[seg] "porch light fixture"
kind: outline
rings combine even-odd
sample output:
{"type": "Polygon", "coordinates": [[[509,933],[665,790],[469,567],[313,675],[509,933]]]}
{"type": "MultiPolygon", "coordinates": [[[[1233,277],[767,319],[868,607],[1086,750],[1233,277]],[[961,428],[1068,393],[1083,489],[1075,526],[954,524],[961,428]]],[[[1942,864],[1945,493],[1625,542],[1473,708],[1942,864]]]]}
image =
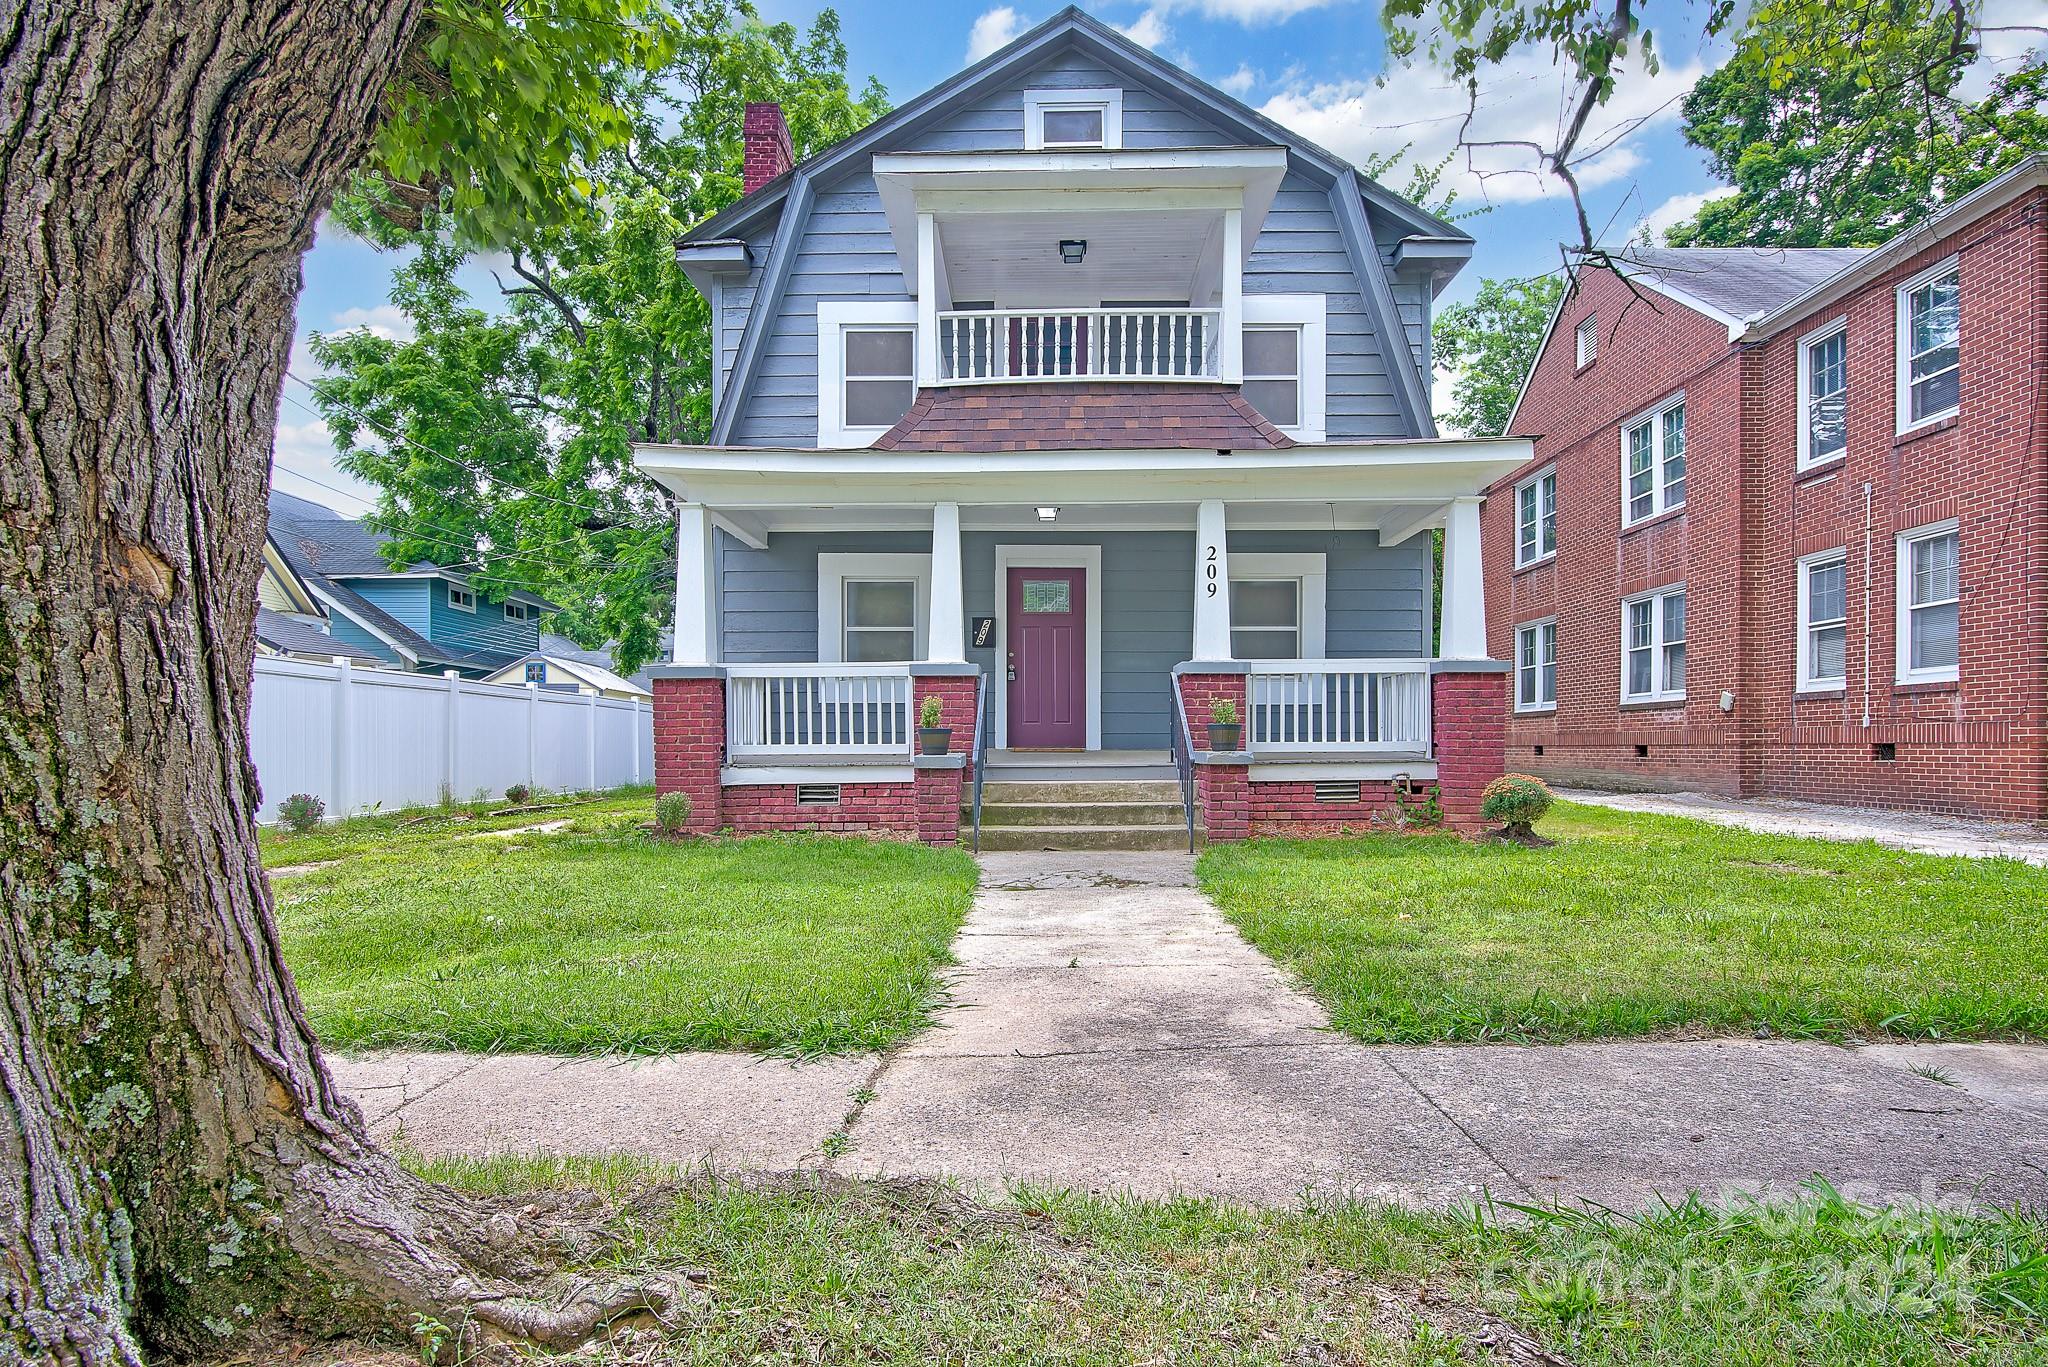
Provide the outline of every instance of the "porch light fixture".
{"type": "Polygon", "coordinates": [[[1039,521],[1047,523],[1055,522],[1059,509],[1055,506],[1042,506],[1036,508],[1036,514],[1039,521]]]}
{"type": "Polygon", "coordinates": [[[1068,239],[1059,241],[1059,252],[1064,264],[1075,265],[1082,264],[1088,244],[1085,240],[1068,239]]]}

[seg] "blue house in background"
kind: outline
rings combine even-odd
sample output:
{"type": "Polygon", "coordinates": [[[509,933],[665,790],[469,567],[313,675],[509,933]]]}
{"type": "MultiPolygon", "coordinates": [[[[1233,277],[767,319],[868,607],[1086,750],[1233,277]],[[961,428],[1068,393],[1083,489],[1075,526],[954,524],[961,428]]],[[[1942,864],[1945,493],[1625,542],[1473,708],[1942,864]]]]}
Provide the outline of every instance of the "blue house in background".
{"type": "MultiPolygon", "coordinates": [[[[267,561],[274,557],[321,608],[327,635],[341,647],[333,653],[360,659],[366,655],[395,668],[438,673],[449,669],[471,678],[485,678],[538,649],[540,616],[555,606],[537,595],[519,591],[499,599],[486,598],[460,573],[423,560],[394,571],[382,553],[387,537],[323,506],[273,489],[269,499],[270,518],[267,561]]],[[[270,602],[267,589],[264,610],[274,618],[290,604],[270,602]]]]}

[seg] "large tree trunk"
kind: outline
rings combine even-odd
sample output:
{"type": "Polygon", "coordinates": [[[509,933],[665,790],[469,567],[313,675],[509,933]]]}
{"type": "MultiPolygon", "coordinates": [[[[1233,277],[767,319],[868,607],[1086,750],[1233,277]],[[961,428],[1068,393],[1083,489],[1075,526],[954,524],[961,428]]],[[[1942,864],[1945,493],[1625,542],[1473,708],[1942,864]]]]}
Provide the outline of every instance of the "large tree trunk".
{"type": "Polygon", "coordinates": [[[413,36],[424,0],[13,0],[0,29],[0,868],[0,1362],[135,1363],[145,1345],[183,1351],[282,1311],[322,1326],[405,1323],[418,1311],[545,1341],[580,1337],[617,1305],[595,1298],[548,1306],[497,1280],[476,1208],[408,1176],[374,1146],[322,1063],[281,956],[254,839],[256,788],[246,733],[268,462],[303,255],[317,215],[367,146],[383,91],[413,36]]]}

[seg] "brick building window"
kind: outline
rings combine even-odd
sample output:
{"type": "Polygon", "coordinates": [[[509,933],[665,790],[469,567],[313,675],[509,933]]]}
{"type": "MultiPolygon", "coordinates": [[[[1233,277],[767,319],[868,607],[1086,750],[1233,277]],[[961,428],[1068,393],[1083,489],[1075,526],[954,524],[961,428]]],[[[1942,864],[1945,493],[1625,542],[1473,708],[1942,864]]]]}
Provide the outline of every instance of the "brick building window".
{"type": "Polygon", "coordinates": [[[1556,474],[1554,469],[1547,469],[1517,485],[1516,500],[1517,520],[1516,566],[1520,568],[1556,554],[1556,474]]]}
{"type": "Polygon", "coordinates": [[[1597,358],[1598,338],[1597,315],[1590,314],[1575,327],[1575,358],[1577,367],[1582,368],[1592,363],[1597,358]]]}
{"type": "Polygon", "coordinates": [[[1686,450],[1684,398],[1679,396],[1623,427],[1623,522],[1625,526],[1682,506],[1686,498],[1686,450]]]}
{"type": "Polygon", "coordinates": [[[1959,410],[1960,283],[1958,262],[1952,258],[1902,284],[1897,291],[1897,347],[1898,431],[1903,431],[1942,419],[1959,410]]]}
{"type": "Polygon", "coordinates": [[[1798,360],[1800,401],[1797,464],[1801,470],[1833,460],[1846,450],[1846,321],[1839,319],[1801,340],[1798,360]]]}
{"type": "Polygon", "coordinates": [[[1902,683],[1952,681],[1958,678],[1960,577],[1959,532],[1954,521],[1901,533],[1897,545],[1897,679],[1902,683]]]}
{"type": "Polygon", "coordinates": [[[1682,700],[1685,696],[1686,676],[1687,608],[1685,588],[1675,587],[1628,599],[1622,605],[1622,702],[1631,703],[1682,700]]]}
{"type": "Polygon", "coordinates": [[[1846,685],[1847,580],[1845,552],[1838,549],[1802,558],[1798,563],[1798,602],[1799,624],[1798,659],[1798,688],[1803,691],[1833,690],[1846,685]]]}
{"type": "Polygon", "coordinates": [[[1538,712],[1554,709],[1556,701],[1556,625],[1555,618],[1523,625],[1517,629],[1516,658],[1516,712],[1538,712]]]}

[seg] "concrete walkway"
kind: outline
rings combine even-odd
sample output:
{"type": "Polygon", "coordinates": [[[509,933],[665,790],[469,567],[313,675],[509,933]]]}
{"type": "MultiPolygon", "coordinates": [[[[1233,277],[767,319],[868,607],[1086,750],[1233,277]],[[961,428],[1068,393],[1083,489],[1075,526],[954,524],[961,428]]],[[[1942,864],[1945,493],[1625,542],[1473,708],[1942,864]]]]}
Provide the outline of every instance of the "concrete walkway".
{"type": "Polygon", "coordinates": [[[1559,788],[1556,795],[1567,800],[1623,810],[1684,816],[1717,824],[1768,833],[1838,840],[1868,840],[1894,848],[1941,855],[2014,858],[2036,865],[2048,865],[2048,831],[2028,824],[1969,820],[1908,812],[1838,806],[1771,798],[1737,799],[1698,793],[1625,793],[1586,789],[1559,788]]]}
{"type": "Polygon", "coordinates": [[[1697,1188],[1712,1194],[1789,1189],[1817,1172],[1869,1200],[1960,1197],[2048,1206],[2048,1151],[2037,1139],[2048,1112],[2048,1050],[2015,1046],[1835,1046],[1756,1041],[1404,1048],[1362,1046],[1330,1031],[1321,1009],[1239,936],[1195,889],[1186,854],[1017,854],[985,855],[983,887],[955,947],[960,963],[940,1025],[883,1058],[800,1065],[736,1055],[690,1055],[634,1062],[412,1054],[335,1063],[377,1129],[427,1151],[636,1152],[733,1168],[782,1169],[823,1163],[848,1174],[953,1176],[987,1188],[1011,1181],[1156,1194],[1178,1191],[1288,1204],[1311,1192],[1434,1204],[1487,1189],[1511,1199],[1589,1199],[1624,1209],[1697,1188]]]}

